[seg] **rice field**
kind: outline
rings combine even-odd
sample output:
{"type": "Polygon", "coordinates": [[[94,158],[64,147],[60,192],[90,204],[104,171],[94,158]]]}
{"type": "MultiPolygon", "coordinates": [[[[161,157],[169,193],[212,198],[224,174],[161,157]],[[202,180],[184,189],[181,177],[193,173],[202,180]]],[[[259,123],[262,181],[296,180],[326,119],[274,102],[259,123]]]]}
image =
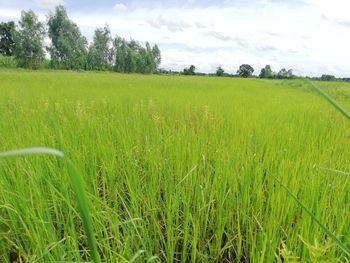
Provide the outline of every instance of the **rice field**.
{"type": "MultiPolygon", "coordinates": [[[[349,257],[297,203],[278,182],[287,187],[345,246],[350,248],[350,177],[334,170],[350,172],[350,122],[302,80],[272,80],[202,77],[123,75],[108,73],[91,73],[2,70],[0,74],[0,151],[36,147],[47,147],[60,150],[70,159],[82,177],[99,258],[104,262],[347,262],[349,257]]],[[[91,253],[79,208],[66,163],[60,158],[48,155],[33,155],[0,159],[0,262],[91,261],[91,253]]],[[[350,85],[343,83],[328,83],[316,82],[319,86],[346,108],[350,108],[350,85]]]]}

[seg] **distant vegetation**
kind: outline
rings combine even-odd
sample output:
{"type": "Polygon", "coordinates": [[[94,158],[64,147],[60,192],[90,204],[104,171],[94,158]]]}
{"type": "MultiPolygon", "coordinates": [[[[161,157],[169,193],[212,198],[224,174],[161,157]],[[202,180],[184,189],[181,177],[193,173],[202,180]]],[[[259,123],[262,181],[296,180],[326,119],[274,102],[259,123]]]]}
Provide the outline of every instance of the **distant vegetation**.
{"type": "Polygon", "coordinates": [[[265,67],[261,69],[259,76],[261,78],[279,79],[283,79],[294,78],[293,70],[291,69],[287,70],[284,68],[283,68],[278,72],[277,73],[273,71],[270,65],[266,65],[265,67]]]}
{"type": "Polygon", "coordinates": [[[35,69],[43,68],[74,70],[107,70],[126,73],[153,73],[157,71],[161,61],[161,52],[157,45],[151,46],[147,41],[144,48],[139,42],[132,40],[128,41],[118,36],[112,37],[108,25],[102,28],[96,28],[92,43],[89,44],[87,40],[82,34],[78,26],[71,20],[70,20],[64,7],[61,5],[56,7],[54,12],[49,14],[47,24],[40,22],[37,15],[32,11],[22,11],[20,20],[17,25],[12,21],[4,23],[0,23],[0,67],[19,67],[35,69]],[[45,37],[49,38],[50,44],[45,46],[44,41],[45,37]]]}
{"type": "MultiPolygon", "coordinates": [[[[20,20],[17,24],[12,21],[0,23],[0,67],[7,68],[14,68],[18,67],[36,69],[40,68],[74,70],[112,71],[124,73],[152,73],[173,74],[227,77],[241,77],[245,78],[256,77],[267,79],[289,79],[298,78],[291,69],[282,68],[277,73],[268,65],[261,69],[259,75],[252,75],[256,71],[250,64],[241,64],[235,75],[227,73],[221,65],[217,67],[214,73],[206,73],[196,72],[196,66],[192,65],[180,72],[170,70],[160,69],[161,59],[161,52],[157,44],[152,46],[147,42],[143,45],[133,39],[127,40],[119,36],[112,37],[108,24],[95,30],[93,40],[89,43],[78,27],[69,17],[64,6],[60,5],[55,8],[54,12],[50,12],[46,23],[40,22],[37,15],[32,11],[22,11],[20,20]],[[44,38],[49,38],[51,44],[45,44],[44,38]]],[[[350,81],[350,78],[337,78],[332,75],[324,74],[320,77],[313,77],[309,79],[327,81],[350,81]]]]}

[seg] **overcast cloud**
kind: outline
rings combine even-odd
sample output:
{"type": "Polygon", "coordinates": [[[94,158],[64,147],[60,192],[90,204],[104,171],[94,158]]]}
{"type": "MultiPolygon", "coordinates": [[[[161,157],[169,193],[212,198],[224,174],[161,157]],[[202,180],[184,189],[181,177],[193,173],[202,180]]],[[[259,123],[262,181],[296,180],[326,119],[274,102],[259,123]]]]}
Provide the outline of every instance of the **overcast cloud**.
{"type": "Polygon", "coordinates": [[[338,76],[350,76],[350,17],[347,13],[350,9],[350,0],[254,0],[250,1],[238,0],[195,0],[137,1],[133,0],[125,1],[39,0],[27,1],[9,0],[0,0],[0,21],[19,19],[20,10],[30,8],[39,14],[40,19],[45,20],[48,10],[52,9],[55,5],[64,3],[70,16],[80,27],[84,35],[91,39],[95,28],[109,24],[113,34],[128,38],[133,38],[142,42],[147,41],[159,44],[162,52],[162,67],[168,69],[179,70],[194,63],[199,71],[212,72],[218,65],[222,65],[227,72],[235,72],[241,63],[249,63],[254,67],[256,75],[264,65],[270,64],[275,71],[283,67],[288,68],[293,68],[297,74],[308,75],[319,75],[325,73],[334,74],[338,76]]]}

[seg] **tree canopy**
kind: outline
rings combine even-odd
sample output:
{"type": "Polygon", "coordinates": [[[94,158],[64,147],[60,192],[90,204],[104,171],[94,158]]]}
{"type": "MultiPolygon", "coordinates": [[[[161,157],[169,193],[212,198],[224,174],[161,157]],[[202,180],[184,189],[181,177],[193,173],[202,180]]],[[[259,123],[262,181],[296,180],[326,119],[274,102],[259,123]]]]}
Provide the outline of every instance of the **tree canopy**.
{"type": "Polygon", "coordinates": [[[184,75],[193,75],[197,74],[195,72],[196,67],[193,65],[192,64],[189,68],[185,68],[183,72],[184,75]]]}
{"type": "Polygon", "coordinates": [[[87,69],[96,70],[107,70],[112,68],[114,55],[113,46],[113,41],[109,27],[107,25],[103,28],[97,28],[95,31],[93,41],[90,46],[88,51],[87,64],[87,69]]]}
{"type": "Polygon", "coordinates": [[[218,66],[216,70],[216,75],[219,76],[224,76],[225,71],[224,70],[222,67],[223,66],[218,66]]]}
{"type": "Polygon", "coordinates": [[[259,75],[260,78],[270,78],[274,77],[274,72],[272,70],[270,65],[266,65],[265,67],[261,69],[261,71],[259,75]]]}
{"type": "Polygon", "coordinates": [[[0,55],[8,56],[12,56],[14,51],[15,45],[14,38],[13,40],[13,35],[15,31],[15,23],[12,21],[8,22],[4,22],[0,23],[0,55]]]}
{"type": "Polygon", "coordinates": [[[251,77],[254,71],[253,67],[248,64],[242,64],[239,68],[237,72],[237,74],[241,77],[248,78],[246,77],[251,77]]]}
{"type": "Polygon", "coordinates": [[[18,30],[14,32],[14,40],[15,44],[14,53],[15,56],[18,60],[20,65],[24,67],[30,67],[35,69],[39,67],[44,58],[43,43],[44,31],[44,27],[42,23],[38,19],[37,15],[32,11],[27,11],[29,12],[22,11],[20,20],[18,30]]]}
{"type": "Polygon", "coordinates": [[[48,48],[51,57],[51,61],[54,67],[66,69],[84,69],[86,65],[87,51],[87,41],[85,37],[81,34],[80,30],[76,24],[68,18],[67,12],[63,6],[59,4],[56,8],[54,13],[49,15],[48,24],[48,35],[51,41],[51,44],[48,48]]]}

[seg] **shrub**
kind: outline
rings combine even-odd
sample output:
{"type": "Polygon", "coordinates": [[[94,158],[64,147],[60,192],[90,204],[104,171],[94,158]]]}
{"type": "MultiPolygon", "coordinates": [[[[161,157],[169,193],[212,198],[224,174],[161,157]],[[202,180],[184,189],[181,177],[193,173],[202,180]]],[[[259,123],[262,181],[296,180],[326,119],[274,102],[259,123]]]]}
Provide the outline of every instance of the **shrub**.
{"type": "Polygon", "coordinates": [[[0,68],[15,68],[19,65],[17,65],[17,61],[14,57],[8,56],[4,56],[0,55],[0,68]]]}

